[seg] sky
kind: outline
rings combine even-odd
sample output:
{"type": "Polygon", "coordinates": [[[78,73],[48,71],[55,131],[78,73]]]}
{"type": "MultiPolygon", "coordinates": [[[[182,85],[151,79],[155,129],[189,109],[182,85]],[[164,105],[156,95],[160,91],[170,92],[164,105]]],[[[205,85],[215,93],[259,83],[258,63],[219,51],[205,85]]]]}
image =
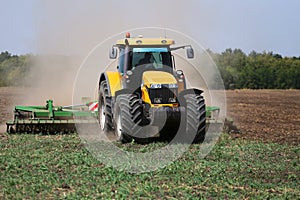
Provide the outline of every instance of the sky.
{"type": "Polygon", "coordinates": [[[300,56],[300,28],[299,24],[300,18],[300,1],[296,0],[217,0],[163,0],[143,0],[113,0],[109,1],[103,0],[54,0],[50,1],[42,0],[28,0],[24,1],[14,0],[0,0],[1,5],[0,10],[0,52],[7,51],[13,54],[40,53],[73,54],[86,54],[96,45],[110,36],[130,29],[144,27],[159,27],[177,30],[188,35],[206,48],[219,53],[228,48],[241,48],[246,54],[254,50],[258,52],[269,51],[286,56],[300,56]]]}

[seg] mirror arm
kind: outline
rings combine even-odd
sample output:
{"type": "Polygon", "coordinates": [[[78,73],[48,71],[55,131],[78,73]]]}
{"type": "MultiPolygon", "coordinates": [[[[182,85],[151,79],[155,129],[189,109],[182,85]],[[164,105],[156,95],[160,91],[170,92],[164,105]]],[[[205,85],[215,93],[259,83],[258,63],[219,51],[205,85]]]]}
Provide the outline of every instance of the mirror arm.
{"type": "Polygon", "coordinates": [[[173,47],[175,48],[170,48],[170,51],[181,49],[185,49],[187,47],[191,47],[191,45],[183,45],[185,46],[173,47]]]}

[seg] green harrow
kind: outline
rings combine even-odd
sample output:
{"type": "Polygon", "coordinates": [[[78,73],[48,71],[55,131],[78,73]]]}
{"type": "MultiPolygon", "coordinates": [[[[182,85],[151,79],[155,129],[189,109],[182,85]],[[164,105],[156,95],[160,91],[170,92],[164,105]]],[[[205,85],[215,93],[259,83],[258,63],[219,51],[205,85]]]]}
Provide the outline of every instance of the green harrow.
{"type": "Polygon", "coordinates": [[[45,106],[15,106],[14,113],[14,119],[6,123],[8,133],[43,133],[50,134],[63,133],[76,132],[75,124],[86,124],[97,123],[96,117],[98,112],[92,112],[86,109],[88,107],[85,105],[81,105],[61,107],[54,107],[53,100],[47,100],[45,106]]]}

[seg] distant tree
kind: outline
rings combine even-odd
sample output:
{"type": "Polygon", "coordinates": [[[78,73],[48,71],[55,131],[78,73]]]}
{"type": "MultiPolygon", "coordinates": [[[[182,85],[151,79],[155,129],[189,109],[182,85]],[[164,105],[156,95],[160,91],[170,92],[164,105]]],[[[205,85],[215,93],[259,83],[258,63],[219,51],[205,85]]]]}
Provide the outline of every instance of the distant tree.
{"type": "Polygon", "coordinates": [[[2,57],[2,62],[0,62],[0,86],[20,86],[24,85],[24,81],[30,69],[31,65],[31,55],[11,56],[11,54],[7,52],[5,52],[0,54],[1,59],[2,57]]]}
{"type": "Polygon", "coordinates": [[[282,59],[282,56],[279,54],[274,54],[273,57],[278,59],[282,59]]]}
{"type": "Polygon", "coordinates": [[[11,56],[11,54],[7,51],[3,52],[0,54],[0,63],[1,63],[6,60],[10,58],[11,56]]]}

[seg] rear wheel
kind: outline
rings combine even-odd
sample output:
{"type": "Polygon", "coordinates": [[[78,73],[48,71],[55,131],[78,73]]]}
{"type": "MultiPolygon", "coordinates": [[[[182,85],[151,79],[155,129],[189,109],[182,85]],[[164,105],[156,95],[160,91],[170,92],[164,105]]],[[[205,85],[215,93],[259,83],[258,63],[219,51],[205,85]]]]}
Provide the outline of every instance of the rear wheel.
{"type": "Polygon", "coordinates": [[[111,98],[109,94],[108,86],[106,81],[102,81],[104,82],[101,82],[99,91],[98,108],[98,117],[101,128],[104,131],[108,131],[112,130],[113,126],[112,118],[113,120],[112,111],[112,103],[111,98]]]}
{"type": "Polygon", "coordinates": [[[205,138],[206,120],[206,115],[205,104],[203,96],[196,94],[187,94],[186,96],[185,94],[186,110],[186,133],[187,135],[186,140],[191,141],[194,143],[199,143],[203,142],[205,138]]]}
{"type": "Polygon", "coordinates": [[[118,140],[123,143],[127,143],[132,141],[132,139],[139,139],[134,137],[141,129],[142,117],[143,109],[142,111],[142,106],[136,94],[121,94],[119,95],[118,95],[116,100],[114,116],[115,128],[115,134],[118,140]]]}

